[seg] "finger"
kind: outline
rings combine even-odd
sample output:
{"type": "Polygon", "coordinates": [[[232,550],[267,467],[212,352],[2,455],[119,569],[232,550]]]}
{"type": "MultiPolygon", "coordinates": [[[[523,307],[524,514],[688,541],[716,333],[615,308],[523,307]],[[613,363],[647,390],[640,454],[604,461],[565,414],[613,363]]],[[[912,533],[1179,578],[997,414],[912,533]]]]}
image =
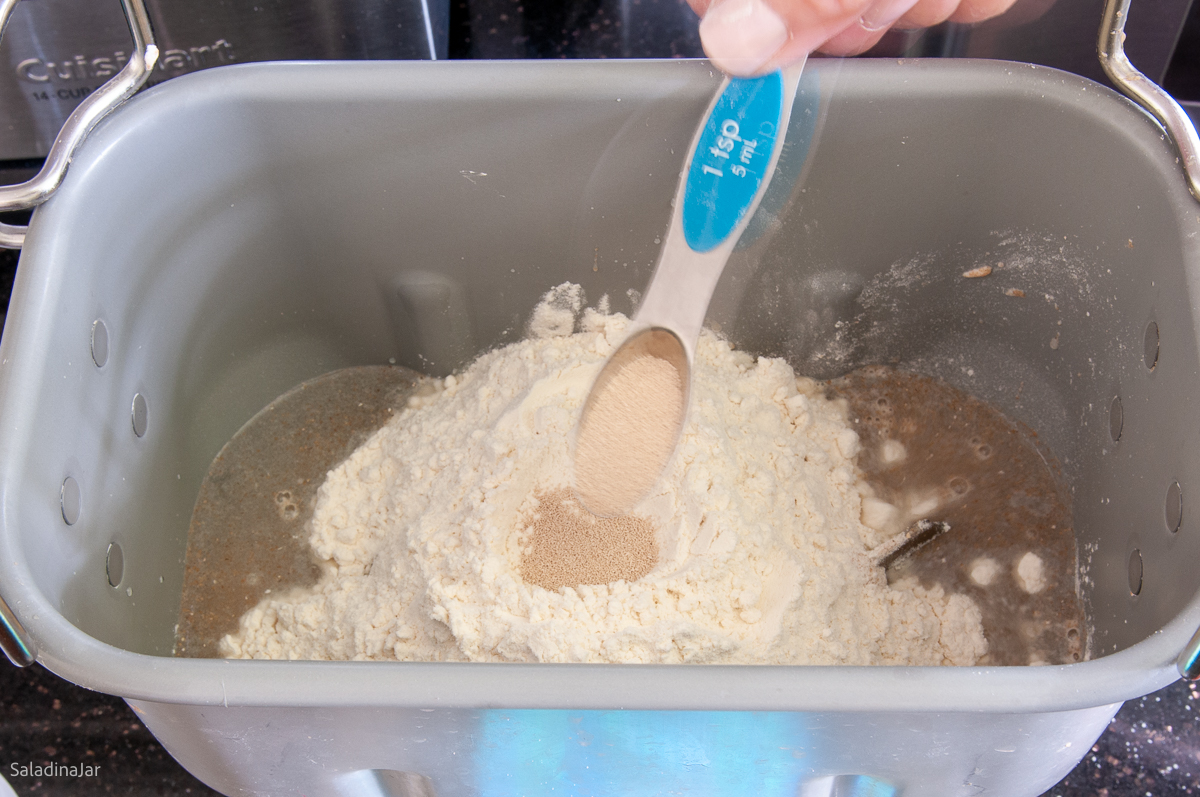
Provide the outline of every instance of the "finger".
{"type": "Polygon", "coordinates": [[[894,27],[903,29],[931,27],[947,20],[959,5],[959,0],[917,0],[916,4],[895,22],[894,27]]]}
{"type": "Polygon", "coordinates": [[[757,74],[798,60],[854,22],[870,4],[869,0],[718,0],[707,7],[700,25],[700,35],[706,54],[721,69],[739,75],[757,74]]]}
{"type": "Polygon", "coordinates": [[[872,31],[866,30],[856,23],[820,46],[817,51],[823,54],[833,56],[851,56],[858,55],[870,49],[887,33],[887,29],[872,31]]]}
{"type": "Polygon", "coordinates": [[[914,6],[917,0],[875,0],[854,23],[824,43],[818,48],[820,52],[831,55],[854,55],[864,52],[877,43],[891,26],[914,6]]]}
{"type": "Polygon", "coordinates": [[[950,15],[949,20],[956,23],[969,24],[980,22],[998,16],[1010,9],[1016,0],[962,0],[955,11],[950,15]]]}
{"type": "Polygon", "coordinates": [[[754,74],[789,41],[790,34],[786,21],[765,0],[726,0],[709,7],[700,24],[699,31],[706,54],[720,69],[738,75],[754,74]]]}

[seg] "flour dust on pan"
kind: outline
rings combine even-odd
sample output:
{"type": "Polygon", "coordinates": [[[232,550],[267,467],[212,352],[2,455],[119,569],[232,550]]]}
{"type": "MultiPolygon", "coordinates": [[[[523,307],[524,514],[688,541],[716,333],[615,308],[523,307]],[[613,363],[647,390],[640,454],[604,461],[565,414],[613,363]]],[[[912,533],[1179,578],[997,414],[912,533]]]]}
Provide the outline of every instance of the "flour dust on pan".
{"type": "Polygon", "coordinates": [[[391,366],[364,366],[335,371],[305,382],[272,402],[244,425],[216,456],[201,486],[189,528],[180,619],[176,635],[176,656],[216,658],[219,639],[237,629],[238,619],[265,596],[316,583],[321,571],[308,543],[308,529],[319,488],[329,470],[341,462],[403,407],[420,382],[420,376],[407,368],[391,366]]]}

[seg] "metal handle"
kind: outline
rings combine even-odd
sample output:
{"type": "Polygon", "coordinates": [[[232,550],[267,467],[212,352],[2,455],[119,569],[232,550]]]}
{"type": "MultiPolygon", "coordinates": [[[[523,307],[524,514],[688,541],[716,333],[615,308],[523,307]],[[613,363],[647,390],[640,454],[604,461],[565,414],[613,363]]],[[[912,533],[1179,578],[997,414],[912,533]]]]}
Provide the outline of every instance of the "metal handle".
{"type": "Polygon", "coordinates": [[[1172,139],[1180,155],[1188,186],[1194,197],[1200,200],[1200,139],[1188,115],[1173,98],[1131,64],[1124,51],[1125,34],[1124,29],[1131,0],[1107,0],[1098,45],[1099,58],[1104,71],[1117,87],[1157,119],[1172,139]]]}
{"type": "MultiPolygon", "coordinates": [[[[121,0],[134,42],[131,57],[117,75],[83,100],[70,115],[59,132],[41,169],[35,177],[18,185],[0,186],[0,212],[32,208],[47,200],[59,186],[77,148],[100,120],[143,86],[158,60],[159,53],[143,0],[121,0]]],[[[27,227],[0,223],[0,248],[18,249],[22,247],[27,227]]],[[[20,0],[0,0],[0,38],[4,32],[13,10],[20,0]]]]}
{"type": "Polygon", "coordinates": [[[37,653],[36,648],[24,628],[11,611],[6,603],[0,597],[0,648],[12,663],[19,667],[25,667],[35,662],[37,653]]]}

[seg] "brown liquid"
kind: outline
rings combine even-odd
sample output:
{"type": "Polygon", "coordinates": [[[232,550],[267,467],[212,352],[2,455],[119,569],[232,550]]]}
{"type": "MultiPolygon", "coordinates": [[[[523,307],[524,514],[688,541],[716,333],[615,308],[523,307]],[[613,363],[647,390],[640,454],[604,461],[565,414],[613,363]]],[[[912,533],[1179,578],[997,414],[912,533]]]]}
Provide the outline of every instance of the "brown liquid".
{"type": "MultiPolygon", "coordinates": [[[[941,585],[946,591],[970,596],[980,608],[990,651],[980,664],[1023,665],[1035,663],[1060,664],[1082,660],[1086,646],[1086,626],[1077,588],[1077,556],[1069,493],[1050,454],[1038,445],[1035,433],[1012,422],[985,403],[932,378],[876,366],[861,369],[828,383],[835,393],[849,401],[851,419],[863,446],[857,462],[879,498],[897,506],[928,510],[922,517],[949,523],[952,528],[888,571],[890,580],[913,576],[926,586],[941,585]],[[1029,564],[1018,573],[1019,562],[1031,552],[1041,561],[1041,579],[1029,564]],[[904,448],[904,458],[896,460],[897,443],[904,448]]],[[[900,524],[918,519],[901,517],[900,524]]]]}
{"type": "Polygon", "coordinates": [[[254,417],[220,450],[202,484],[189,527],[180,618],[176,631],[175,655],[185,657],[218,657],[218,643],[225,634],[236,632],[241,616],[268,594],[316,584],[321,573],[307,539],[318,490],[328,471],[347,458],[374,430],[383,426],[404,404],[419,382],[417,373],[401,367],[368,366],[339,370],[313,379],[281,396],[254,417]]]}

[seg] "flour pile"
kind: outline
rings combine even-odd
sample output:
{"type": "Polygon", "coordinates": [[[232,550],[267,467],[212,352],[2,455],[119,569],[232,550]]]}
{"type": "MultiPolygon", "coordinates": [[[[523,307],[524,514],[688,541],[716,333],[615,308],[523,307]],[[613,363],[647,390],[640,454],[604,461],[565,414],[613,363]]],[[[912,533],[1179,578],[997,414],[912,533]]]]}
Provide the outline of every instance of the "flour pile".
{"type": "Polygon", "coordinates": [[[796,376],[783,360],[750,357],[706,330],[698,345],[688,419],[680,445],[662,481],[633,514],[651,520],[657,540],[658,563],[638,580],[546,590],[521,579],[539,498],[570,487],[571,441],[583,401],[601,365],[626,334],[626,317],[584,307],[580,288],[568,284],[552,290],[535,313],[527,339],[483,355],[461,375],[431,381],[428,390],[326,477],[314,514],[310,542],[325,571],[317,586],[266,599],[242,617],[239,631],[220,642],[223,656],[246,658],[482,661],[970,665],[986,652],[979,611],[971,599],[910,584],[887,586],[883,571],[867,562],[860,481],[853,463],[859,442],[840,403],[825,399],[818,384],[796,376]]]}

